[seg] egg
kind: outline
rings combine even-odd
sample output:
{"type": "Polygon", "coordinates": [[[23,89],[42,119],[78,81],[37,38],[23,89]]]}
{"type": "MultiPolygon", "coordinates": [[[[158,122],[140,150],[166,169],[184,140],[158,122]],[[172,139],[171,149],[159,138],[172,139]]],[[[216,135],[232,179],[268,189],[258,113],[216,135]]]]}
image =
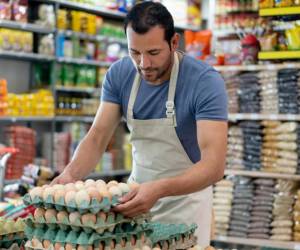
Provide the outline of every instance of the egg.
{"type": "Polygon", "coordinates": [[[131,239],[131,245],[134,246],[136,245],[136,240],[135,236],[132,236],[131,239]]]}
{"type": "Polygon", "coordinates": [[[88,246],[86,245],[78,245],[77,250],[93,250],[93,246],[89,245],[88,246]]]}
{"type": "Polygon", "coordinates": [[[53,219],[51,218],[56,218],[57,215],[57,211],[54,209],[47,209],[45,213],[45,218],[46,222],[50,223],[49,222],[53,219]]]}
{"type": "Polygon", "coordinates": [[[34,215],[35,220],[38,220],[44,218],[45,213],[45,209],[41,208],[36,208],[34,214],[34,215]]]}
{"type": "Polygon", "coordinates": [[[109,199],[110,201],[112,198],[112,196],[110,192],[105,188],[99,190],[99,195],[100,193],[101,197],[105,198],[105,197],[109,199]]]}
{"type": "Polygon", "coordinates": [[[45,188],[45,189],[43,193],[43,200],[46,201],[49,196],[52,196],[53,198],[55,191],[55,189],[54,188],[50,186],[50,187],[45,188]]]}
{"type": "Polygon", "coordinates": [[[122,238],[120,242],[121,247],[125,247],[126,246],[126,242],[125,239],[122,238]]]}
{"type": "Polygon", "coordinates": [[[79,218],[80,220],[80,216],[81,217],[79,212],[75,211],[76,212],[71,212],[69,215],[69,220],[70,224],[75,224],[75,223],[79,218]]]}
{"type": "Polygon", "coordinates": [[[68,219],[69,215],[66,211],[59,211],[57,214],[57,220],[60,224],[61,223],[66,219],[68,219]]]}
{"type": "Polygon", "coordinates": [[[54,249],[56,250],[60,250],[63,246],[62,247],[62,243],[58,242],[57,241],[54,245],[54,249]]]}
{"type": "Polygon", "coordinates": [[[115,249],[116,244],[115,240],[111,240],[110,244],[110,248],[113,249],[115,249]]]}
{"type": "Polygon", "coordinates": [[[46,184],[42,186],[42,189],[45,190],[47,188],[51,186],[47,184],[46,184]]]}
{"type": "Polygon", "coordinates": [[[142,247],[142,250],[151,250],[151,248],[150,247],[145,245],[145,246],[142,247]]]}
{"type": "Polygon", "coordinates": [[[113,196],[122,196],[122,192],[120,188],[117,186],[114,186],[110,187],[108,191],[109,191],[109,193],[113,196]]]}
{"type": "Polygon", "coordinates": [[[96,224],[96,215],[95,215],[91,213],[87,213],[87,214],[82,215],[81,220],[82,224],[85,225],[90,221],[94,224],[96,224]]]}
{"type": "Polygon", "coordinates": [[[49,249],[52,244],[51,243],[49,240],[43,240],[43,247],[47,249],[49,249]]]}
{"type": "Polygon", "coordinates": [[[92,179],[87,179],[84,183],[85,187],[87,187],[96,186],[96,182],[92,179]]]}
{"type": "Polygon", "coordinates": [[[81,190],[77,192],[75,198],[75,200],[78,207],[79,205],[80,207],[81,203],[86,202],[84,203],[90,204],[90,197],[87,192],[86,190],[81,190]]]}
{"type": "Polygon", "coordinates": [[[75,191],[76,191],[76,187],[74,183],[69,183],[65,185],[65,189],[63,189],[67,192],[68,191],[72,191],[70,190],[75,191]]]}
{"type": "Polygon", "coordinates": [[[118,186],[121,190],[123,194],[128,193],[130,190],[129,185],[125,183],[119,183],[118,186]]]}
{"type": "Polygon", "coordinates": [[[65,246],[65,250],[72,250],[76,248],[71,244],[69,243],[66,243],[65,246]]]}
{"type": "Polygon", "coordinates": [[[111,181],[107,183],[107,187],[108,189],[113,186],[118,186],[118,182],[114,180],[111,181]]]}
{"type": "Polygon", "coordinates": [[[65,202],[67,205],[71,203],[70,202],[74,200],[75,202],[76,192],[73,190],[69,190],[71,191],[66,192],[65,197],[65,202]]]}
{"type": "Polygon", "coordinates": [[[63,199],[61,200],[64,200],[66,192],[63,188],[61,191],[61,189],[57,189],[54,194],[54,199],[55,203],[58,203],[61,198],[63,199]]]}
{"type": "Polygon", "coordinates": [[[83,181],[76,181],[75,184],[75,186],[78,191],[84,189],[85,188],[84,183],[83,181]]]}
{"type": "Polygon", "coordinates": [[[140,241],[143,243],[147,242],[146,241],[146,238],[144,234],[142,233],[140,237],[140,241]]]}
{"type": "Polygon", "coordinates": [[[40,247],[41,243],[37,238],[32,238],[31,243],[34,248],[36,248],[40,247]]]}
{"type": "Polygon", "coordinates": [[[98,191],[97,188],[93,187],[88,187],[86,190],[92,201],[92,199],[96,199],[99,203],[100,201],[101,203],[102,197],[98,191]]]}
{"type": "Polygon", "coordinates": [[[107,214],[106,213],[101,211],[101,212],[98,213],[98,215],[105,223],[107,219],[107,214]]]}
{"type": "Polygon", "coordinates": [[[106,186],[106,182],[104,180],[100,179],[96,180],[96,185],[102,185],[106,186]]]}
{"type": "Polygon", "coordinates": [[[55,190],[63,190],[65,188],[64,185],[60,184],[56,184],[52,186],[55,190]]]}
{"type": "Polygon", "coordinates": [[[32,190],[30,190],[29,194],[31,198],[31,200],[34,200],[36,197],[41,198],[43,197],[43,188],[41,187],[37,187],[33,188],[32,190]]]}
{"type": "Polygon", "coordinates": [[[128,184],[130,189],[131,190],[135,189],[139,187],[139,184],[136,182],[131,182],[128,184]]]}

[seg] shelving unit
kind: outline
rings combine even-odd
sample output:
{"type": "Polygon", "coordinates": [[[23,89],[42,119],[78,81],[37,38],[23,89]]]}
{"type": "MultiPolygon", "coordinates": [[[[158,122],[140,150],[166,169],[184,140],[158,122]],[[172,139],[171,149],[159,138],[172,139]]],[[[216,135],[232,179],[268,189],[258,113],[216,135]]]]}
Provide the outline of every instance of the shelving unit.
{"type": "Polygon", "coordinates": [[[54,120],[57,122],[79,122],[92,123],[94,120],[94,116],[55,116],[54,120]]]}
{"type": "Polygon", "coordinates": [[[64,86],[56,86],[55,89],[57,91],[71,92],[88,93],[99,93],[100,95],[101,89],[101,88],[82,87],[78,87],[64,86]]]}
{"type": "Polygon", "coordinates": [[[76,64],[81,65],[94,66],[105,67],[109,67],[111,64],[112,63],[99,61],[95,60],[83,59],[78,58],[74,58],[58,57],[57,60],[58,63],[76,64]]]}
{"type": "Polygon", "coordinates": [[[18,60],[37,61],[45,61],[52,62],[56,59],[55,58],[54,56],[45,55],[34,53],[15,52],[13,51],[0,51],[0,57],[5,58],[18,60]]]}
{"type": "Polygon", "coordinates": [[[300,14],[300,6],[295,6],[293,7],[271,8],[264,9],[260,9],[259,14],[261,16],[276,16],[293,15],[300,14]]]}
{"type": "Polygon", "coordinates": [[[271,70],[276,70],[292,68],[300,68],[300,63],[283,63],[279,64],[272,64],[254,65],[241,65],[223,66],[214,66],[214,68],[218,71],[222,72],[231,71],[252,71],[271,70]]]}
{"type": "Polygon", "coordinates": [[[19,30],[28,31],[32,32],[46,34],[53,33],[57,30],[46,27],[41,26],[36,24],[26,23],[17,22],[13,21],[5,20],[0,20],[0,27],[3,28],[17,29],[19,30]]]}
{"type": "Polygon", "coordinates": [[[54,117],[0,117],[0,122],[13,122],[11,123],[18,122],[49,122],[53,121],[54,117]]]}
{"type": "Polygon", "coordinates": [[[239,238],[235,237],[220,236],[216,236],[213,240],[213,241],[233,244],[237,244],[253,246],[268,247],[282,249],[300,249],[300,242],[289,242],[268,240],[256,239],[239,238]]]}
{"type": "Polygon", "coordinates": [[[258,57],[261,60],[282,59],[280,60],[289,59],[299,59],[300,57],[300,51],[266,51],[262,52],[259,52],[258,57]]]}
{"type": "Polygon", "coordinates": [[[228,117],[230,121],[247,120],[274,120],[293,121],[300,121],[300,115],[288,114],[248,114],[239,113],[235,114],[229,114],[229,116],[228,117]]]}

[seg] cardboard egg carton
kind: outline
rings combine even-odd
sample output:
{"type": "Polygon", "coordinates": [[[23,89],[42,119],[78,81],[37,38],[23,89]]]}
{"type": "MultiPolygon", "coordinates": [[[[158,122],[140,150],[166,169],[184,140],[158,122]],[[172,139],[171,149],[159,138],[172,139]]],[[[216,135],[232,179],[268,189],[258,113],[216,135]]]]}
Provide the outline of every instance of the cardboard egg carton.
{"type": "MultiPolygon", "coordinates": [[[[147,222],[151,218],[150,214],[145,214],[131,219],[125,218],[122,214],[118,213],[109,212],[107,213],[101,212],[95,215],[93,214],[82,214],[84,215],[77,214],[76,218],[71,219],[71,214],[62,214],[66,216],[59,216],[59,213],[54,216],[49,217],[48,215],[45,220],[45,216],[37,216],[36,212],[34,216],[30,215],[25,221],[28,226],[34,228],[45,228],[67,230],[71,230],[76,232],[84,230],[87,233],[97,232],[98,234],[102,234],[107,231],[110,232],[121,232],[125,230],[133,230],[137,225],[141,225],[147,222]]],[[[40,211],[44,209],[38,209],[35,211],[40,211]]],[[[45,210],[45,214],[48,212],[45,210]]]]}
{"type": "Polygon", "coordinates": [[[25,238],[24,234],[25,224],[22,219],[17,219],[19,220],[15,221],[11,219],[0,217],[0,248],[8,249],[12,247],[14,245],[18,245],[19,247],[22,242],[23,242],[25,238]]]}

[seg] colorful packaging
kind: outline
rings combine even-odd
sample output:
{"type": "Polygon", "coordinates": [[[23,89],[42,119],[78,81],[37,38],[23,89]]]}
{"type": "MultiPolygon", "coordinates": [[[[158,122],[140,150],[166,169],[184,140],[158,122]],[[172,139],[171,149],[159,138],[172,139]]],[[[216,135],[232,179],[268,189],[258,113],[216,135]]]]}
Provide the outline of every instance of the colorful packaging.
{"type": "Polygon", "coordinates": [[[9,0],[0,0],[0,20],[2,19],[6,20],[10,20],[12,15],[11,12],[11,1],[9,0]]]}
{"type": "Polygon", "coordinates": [[[22,22],[27,23],[28,19],[28,0],[14,0],[12,4],[12,19],[18,22],[22,22]]]}

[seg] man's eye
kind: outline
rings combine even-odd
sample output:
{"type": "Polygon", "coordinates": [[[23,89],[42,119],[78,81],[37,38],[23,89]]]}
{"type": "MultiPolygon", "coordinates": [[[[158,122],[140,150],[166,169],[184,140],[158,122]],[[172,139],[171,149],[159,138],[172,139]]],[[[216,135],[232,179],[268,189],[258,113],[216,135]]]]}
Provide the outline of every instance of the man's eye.
{"type": "Polygon", "coordinates": [[[139,55],[139,52],[135,51],[131,51],[131,54],[134,55],[139,55]]]}
{"type": "Polygon", "coordinates": [[[150,55],[158,55],[160,53],[157,51],[152,51],[154,52],[150,52],[150,55]]]}

